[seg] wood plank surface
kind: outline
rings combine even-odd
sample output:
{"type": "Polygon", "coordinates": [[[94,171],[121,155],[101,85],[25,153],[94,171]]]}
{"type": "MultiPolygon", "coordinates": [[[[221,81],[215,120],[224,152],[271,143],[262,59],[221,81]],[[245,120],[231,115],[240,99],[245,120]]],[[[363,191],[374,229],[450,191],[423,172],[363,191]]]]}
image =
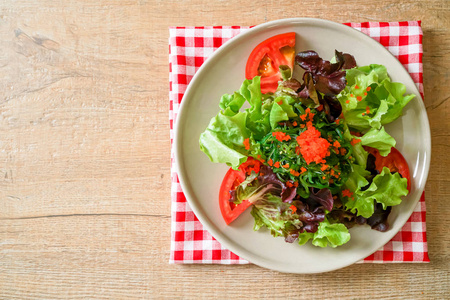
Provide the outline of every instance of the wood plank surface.
{"type": "Polygon", "coordinates": [[[96,298],[101,299],[161,298],[178,299],[245,298],[289,299],[293,298],[322,299],[444,299],[449,297],[450,237],[450,182],[449,178],[450,80],[450,2],[446,0],[290,1],[158,1],[154,0],[90,1],[7,1],[0,2],[0,299],[96,298]],[[432,136],[432,155],[429,179],[426,187],[428,240],[431,264],[373,264],[355,265],[330,273],[311,275],[290,275],[263,269],[254,265],[236,266],[206,265],[169,265],[170,227],[170,153],[168,111],[168,27],[194,25],[252,25],[287,17],[314,17],[344,22],[422,20],[423,24],[425,102],[430,121],[432,136]]]}

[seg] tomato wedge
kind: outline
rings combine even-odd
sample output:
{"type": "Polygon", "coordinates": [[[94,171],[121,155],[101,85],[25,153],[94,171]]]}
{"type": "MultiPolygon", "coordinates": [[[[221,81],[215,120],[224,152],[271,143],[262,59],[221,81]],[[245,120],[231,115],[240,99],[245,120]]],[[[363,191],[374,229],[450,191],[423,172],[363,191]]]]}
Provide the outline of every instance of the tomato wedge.
{"type": "Polygon", "coordinates": [[[219,197],[219,203],[221,212],[224,219],[227,225],[233,221],[252,204],[249,201],[245,200],[240,204],[236,205],[230,201],[230,191],[235,189],[241,183],[245,180],[246,176],[244,172],[240,170],[233,170],[231,167],[226,174],[223,180],[220,188],[219,197]]]}
{"type": "Polygon", "coordinates": [[[295,55],[295,32],[291,32],[274,36],[264,41],[254,48],[249,57],[247,62],[245,75],[247,79],[251,79],[257,76],[261,76],[261,93],[275,92],[278,86],[278,82],[281,78],[281,75],[279,71],[279,66],[283,65],[287,65],[293,70],[295,55]]]}
{"type": "Polygon", "coordinates": [[[233,221],[251,205],[250,201],[245,200],[238,205],[236,205],[230,201],[230,191],[236,189],[246,178],[246,174],[250,175],[252,171],[259,173],[260,168],[262,164],[260,161],[256,160],[251,157],[249,157],[246,162],[245,162],[240,165],[238,170],[234,170],[230,168],[224,177],[220,189],[219,196],[219,200],[220,208],[223,218],[228,225],[233,221]]]}
{"type": "Polygon", "coordinates": [[[408,165],[405,159],[402,155],[396,148],[392,147],[390,153],[385,157],[381,156],[377,149],[365,146],[365,150],[375,156],[375,167],[378,172],[382,171],[383,167],[388,167],[391,172],[398,172],[402,177],[407,179],[407,188],[410,192],[411,185],[410,178],[410,174],[408,165]]]}

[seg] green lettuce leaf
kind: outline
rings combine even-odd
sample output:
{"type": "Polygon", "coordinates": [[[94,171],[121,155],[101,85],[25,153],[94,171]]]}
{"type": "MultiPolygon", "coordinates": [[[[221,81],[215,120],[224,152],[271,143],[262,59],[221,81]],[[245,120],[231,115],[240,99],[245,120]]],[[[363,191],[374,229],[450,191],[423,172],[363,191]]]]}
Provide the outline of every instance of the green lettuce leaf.
{"type": "MultiPolygon", "coordinates": [[[[355,213],[359,216],[363,216],[363,217],[367,218],[371,217],[374,213],[375,206],[374,205],[374,199],[366,197],[366,195],[362,195],[355,192],[352,197],[353,198],[342,197],[345,208],[353,213],[355,213]]],[[[376,186],[370,185],[367,191],[372,193],[376,187],[376,186]]]]}
{"type": "Polygon", "coordinates": [[[344,186],[347,189],[353,193],[357,191],[359,191],[364,187],[369,184],[369,183],[366,178],[366,177],[370,175],[370,172],[365,169],[366,168],[356,164],[352,164],[352,171],[349,176],[344,186]]]}
{"type": "Polygon", "coordinates": [[[382,65],[372,64],[371,65],[363,66],[347,70],[346,69],[346,74],[347,86],[353,86],[358,85],[359,87],[366,88],[370,85],[375,82],[380,82],[387,78],[388,78],[386,67],[382,65]]]}
{"type": "Polygon", "coordinates": [[[288,115],[279,104],[275,102],[276,103],[273,103],[272,109],[270,113],[270,122],[271,128],[275,128],[277,126],[278,122],[290,120],[289,119],[288,115]]]}
{"type": "Polygon", "coordinates": [[[219,106],[223,111],[224,116],[225,115],[232,116],[238,113],[242,106],[244,104],[246,100],[240,93],[236,92],[233,95],[225,94],[222,96],[220,101],[219,106]]]}
{"type": "Polygon", "coordinates": [[[350,240],[350,234],[348,230],[344,224],[340,223],[330,223],[327,217],[323,222],[321,222],[318,228],[317,232],[313,233],[304,232],[299,235],[299,244],[301,245],[305,244],[308,240],[312,239],[312,244],[315,246],[321,247],[323,248],[329,246],[333,248],[342,245],[346,243],[350,240]]]}
{"type": "MultiPolygon", "coordinates": [[[[351,198],[347,197],[341,197],[347,210],[349,210],[353,213],[357,213],[358,216],[362,216],[368,218],[374,214],[374,201],[382,204],[384,210],[388,206],[394,206],[400,204],[402,200],[401,196],[405,196],[408,194],[407,185],[407,179],[402,177],[397,173],[391,174],[390,170],[386,167],[384,167],[381,173],[375,176],[371,184],[366,190],[362,191],[360,184],[357,184],[355,190],[350,190],[356,186],[354,185],[346,185],[353,194],[351,198]]],[[[358,183],[361,183],[361,179],[359,179],[358,183]]]]}
{"type": "Polygon", "coordinates": [[[378,99],[385,99],[389,107],[388,111],[383,116],[381,121],[383,125],[391,122],[397,119],[402,113],[403,108],[416,96],[412,94],[403,96],[406,92],[406,87],[403,83],[390,82],[390,80],[384,80],[381,85],[377,87],[374,93],[378,99]]]}
{"type": "Polygon", "coordinates": [[[367,132],[363,136],[359,137],[362,145],[367,146],[378,149],[382,156],[386,156],[391,152],[391,147],[395,147],[396,143],[395,139],[385,131],[384,127],[379,128],[381,129],[372,128],[367,132]]]}
{"type": "Polygon", "coordinates": [[[401,116],[403,109],[409,101],[415,97],[413,94],[405,96],[406,88],[402,83],[396,83],[391,81],[384,66],[372,64],[372,65],[347,70],[346,76],[347,84],[346,88],[337,96],[342,106],[345,119],[347,123],[351,128],[361,131],[372,128],[379,128],[383,125],[391,122],[401,116]]]}
{"type": "Polygon", "coordinates": [[[278,123],[282,121],[286,121],[290,118],[296,117],[297,115],[294,111],[293,107],[289,103],[293,102],[292,97],[288,96],[278,96],[273,102],[272,107],[270,113],[270,124],[272,129],[273,129],[278,126],[278,123]]]}
{"type": "Polygon", "coordinates": [[[212,162],[225,163],[235,169],[241,164],[247,160],[247,151],[244,146],[244,139],[250,136],[251,132],[246,127],[247,112],[241,112],[233,116],[223,115],[221,111],[217,116],[213,118],[205,131],[200,136],[200,149],[209,157],[212,162]]]}
{"type": "Polygon", "coordinates": [[[253,133],[254,138],[259,140],[265,136],[270,130],[269,116],[270,112],[266,107],[263,108],[262,100],[262,96],[260,86],[260,77],[256,76],[251,80],[245,80],[241,87],[239,92],[246,100],[251,106],[250,108],[246,110],[248,112],[247,119],[247,126],[249,130],[253,133]]]}
{"type": "MultiPolygon", "coordinates": [[[[247,157],[250,153],[245,148],[243,143],[246,138],[250,138],[251,144],[250,152],[254,153],[258,153],[259,146],[254,144],[254,139],[258,140],[265,136],[271,129],[270,122],[270,112],[273,106],[271,100],[263,104],[260,86],[260,78],[258,76],[251,80],[245,80],[238,91],[231,95],[227,94],[223,95],[218,106],[222,109],[211,121],[205,131],[200,136],[199,144],[202,151],[209,157],[212,162],[225,163],[235,169],[242,163],[246,161],[247,157]],[[246,102],[250,103],[250,107],[244,111],[240,111],[246,102]]],[[[279,106],[282,112],[289,115],[293,112],[286,107],[291,105],[286,102],[279,106]]]]}
{"type": "Polygon", "coordinates": [[[314,235],[314,233],[306,232],[306,231],[304,232],[299,234],[298,241],[299,245],[302,245],[306,244],[309,240],[313,239],[314,235]]]}
{"type": "MultiPolygon", "coordinates": [[[[364,169],[366,168],[368,155],[369,153],[363,148],[362,143],[355,143],[357,144],[352,144],[352,153],[356,160],[356,163],[364,169]]],[[[355,138],[358,138],[351,134],[348,128],[347,124],[344,123],[344,138],[350,141],[355,138]]]]}
{"type": "Polygon", "coordinates": [[[364,191],[366,197],[370,197],[375,199],[379,203],[383,205],[383,209],[386,209],[387,206],[392,206],[399,205],[402,201],[401,197],[408,195],[407,184],[407,179],[401,177],[399,173],[391,174],[390,170],[386,167],[384,167],[381,173],[375,176],[373,180],[372,185],[376,185],[376,190],[372,191],[364,191]]]}

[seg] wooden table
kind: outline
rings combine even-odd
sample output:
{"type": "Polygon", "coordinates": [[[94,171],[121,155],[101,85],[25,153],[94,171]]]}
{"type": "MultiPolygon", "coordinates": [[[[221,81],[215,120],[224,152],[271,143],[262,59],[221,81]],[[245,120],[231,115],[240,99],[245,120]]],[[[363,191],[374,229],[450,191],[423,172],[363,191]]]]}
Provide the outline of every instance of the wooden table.
{"type": "Polygon", "coordinates": [[[450,224],[449,137],[450,2],[445,0],[289,1],[224,1],[107,1],[15,1],[5,0],[0,6],[0,298],[187,298],[335,298],[370,299],[374,298],[441,299],[449,297],[450,224]],[[335,272],[315,275],[289,275],[263,269],[254,265],[236,266],[206,265],[169,265],[170,225],[170,154],[168,111],[168,27],[175,25],[251,25],[286,17],[318,17],[340,22],[423,20],[425,102],[431,125],[433,149],[430,174],[426,189],[430,264],[374,264],[354,265],[335,272]]]}

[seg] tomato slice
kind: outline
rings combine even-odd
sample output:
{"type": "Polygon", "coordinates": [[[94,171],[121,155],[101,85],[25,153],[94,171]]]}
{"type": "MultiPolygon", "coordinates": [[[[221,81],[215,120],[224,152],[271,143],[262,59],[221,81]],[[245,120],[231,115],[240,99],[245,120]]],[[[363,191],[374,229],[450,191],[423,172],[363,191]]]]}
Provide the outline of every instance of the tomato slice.
{"type": "Polygon", "coordinates": [[[291,32],[274,36],[264,41],[254,48],[249,57],[247,62],[245,75],[247,79],[251,79],[257,76],[261,76],[261,89],[262,93],[275,92],[278,86],[278,82],[281,78],[281,75],[279,71],[279,66],[283,65],[287,65],[293,70],[295,55],[295,32],[291,32]]]}
{"type": "Polygon", "coordinates": [[[224,177],[220,189],[219,196],[219,200],[220,208],[223,218],[228,225],[233,221],[251,205],[250,201],[245,200],[238,205],[236,205],[230,201],[230,191],[236,189],[246,178],[246,174],[250,175],[254,171],[255,173],[259,173],[262,163],[259,161],[251,157],[248,157],[246,162],[245,162],[240,165],[238,170],[234,170],[230,168],[224,177]]]}
{"type": "Polygon", "coordinates": [[[408,165],[405,159],[402,155],[396,148],[392,147],[390,153],[385,157],[381,156],[377,149],[365,146],[365,150],[375,156],[375,167],[378,172],[382,171],[383,167],[388,167],[391,172],[398,172],[402,177],[407,179],[407,188],[410,192],[411,185],[410,178],[410,174],[408,165]]]}
{"type": "Polygon", "coordinates": [[[226,174],[223,180],[220,188],[219,197],[219,203],[221,212],[224,219],[227,225],[233,221],[252,204],[249,201],[245,200],[241,203],[238,206],[228,200],[230,200],[230,191],[235,189],[241,183],[245,180],[246,176],[243,170],[233,170],[231,167],[226,174]]]}

